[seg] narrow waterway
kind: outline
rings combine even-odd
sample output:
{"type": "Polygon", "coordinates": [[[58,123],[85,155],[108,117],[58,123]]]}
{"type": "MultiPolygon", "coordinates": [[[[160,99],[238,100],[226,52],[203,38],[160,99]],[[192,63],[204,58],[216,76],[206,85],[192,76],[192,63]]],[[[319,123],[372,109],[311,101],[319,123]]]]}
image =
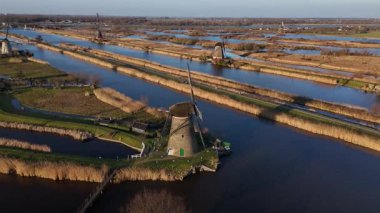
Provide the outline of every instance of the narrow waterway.
{"type": "MultiPolygon", "coordinates": [[[[309,134],[284,126],[201,100],[198,100],[204,119],[203,126],[221,138],[232,142],[234,154],[223,160],[219,173],[194,176],[182,182],[173,183],[131,182],[111,186],[91,210],[95,212],[117,212],[138,194],[145,190],[165,191],[173,196],[183,198],[185,206],[195,212],[224,212],[239,211],[254,212],[356,212],[360,211],[377,212],[380,207],[379,197],[380,185],[380,158],[379,154],[327,138],[309,134]]],[[[69,212],[85,198],[84,194],[90,191],[91,185],[80,183],[55,182],[9,176],[0,176],[0,188],[0,200],[4,209],[18,210],[21,203],[28,207],[29,212],[69,212]],[[37,196],[30,198],[37,191],[37,196]]],[[[179,101],[189,100],[188,96],[153,84],[73,59],[63,55],[31,47],[37,57],[48,61],[51,65],[71,73],[86,73],[100,76],[102,86],[110,86],[135,99],[146,98],[150,105],[167,107],[179,101]]]]}
{"type": "MultiPolygon", "coordinates": [[[[91,47],[133,57],[145,59],[163,64],[180,68],[186,68],[186,63],[190,63],[191,69],[213,75],[235,80],[239,82],[255,85],[265,88],[273,89],[297,95],[304,96],[334,102],[359,106],[371,109],[380,103],[380,99],[376,94],[366,93],[360,90],[339,86],[332,86],[291,78],[276,75],[247,71],[216,66],[209,63],[204,63],[182,59],[156,54],[110,45],[98,45],[88,41],[84,41],[56,35],[47,34],[26,30],[15,30],[11,33],[21,34],[33,38],[41,34],[46,42],[54,44],[58,44],[61,42],[70,42],[85,47],[91,47]]],[[[41,57],[37,51],[36,58],[41,57]]],[[[42,53],[46,57],[50,57],[43,52],[42,53]]]]}
{"type": "Polygon", "coordinates": [[[60,136],[55,134],[43,133],[39,133],[30,131],[26,131],[4,128],[0,128],[0,137],[20,140],[29,142],[33,144],[44,144],[48,145],[51,149],[53,153],[68,154],[88,157],[112,159],[125,158],[129,156],[137,153],[137,151],[131,149],[124,145],[118,143],[114,143],[103,141],[98,139],[94,139],[87,142],[83,142],[75,140],[70,137],[66,136],[60,136]]]}

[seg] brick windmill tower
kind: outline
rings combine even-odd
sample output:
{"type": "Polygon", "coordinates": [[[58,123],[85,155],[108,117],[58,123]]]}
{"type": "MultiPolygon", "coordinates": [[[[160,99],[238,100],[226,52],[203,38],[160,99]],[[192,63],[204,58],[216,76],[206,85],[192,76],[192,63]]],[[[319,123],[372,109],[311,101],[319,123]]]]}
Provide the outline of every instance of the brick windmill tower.
{"type": "Polygon", "coordinates": [[[196,103],[192,88],[191,75],[190,70],[188,64],[188,79],[190,88],[190,92],[191,102],[186,102],[178,103],[170,107],[169,113],[169,119],[171,119],[171,123],[170,132],[167,150],[168,155],[180,157],[188,157],[192,156],[201,150],[202,145],[205,146],[201,129],[200,122],[202,119],[202,115],[196,103]]]}

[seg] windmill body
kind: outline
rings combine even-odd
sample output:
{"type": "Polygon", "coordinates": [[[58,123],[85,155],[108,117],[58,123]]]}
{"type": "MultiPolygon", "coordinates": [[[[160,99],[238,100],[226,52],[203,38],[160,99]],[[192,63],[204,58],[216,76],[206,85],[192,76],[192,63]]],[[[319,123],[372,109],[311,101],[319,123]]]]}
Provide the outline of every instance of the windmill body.
{"type": "Polygon", "coordinates": [[[225,55],[224,44],[220,42],[216,44],[214,50],[212,54],[212,57],[214,61],[217,60],[224,60],[226,58],[225,55]]]}
{"type": "Polygon", "coordinates": [[[168,155],[180,157],[189,157],[195,154],[200,151],[199,143],[197,139],[196,126],[195,122],[197,122],[196,120],[193,103],[189,102],[182,102],[184,103],[179,103],[172,106],[170,108],[171,123],[170,134],[168,144],[168,155]]]}
{"type": "Polygon", "coordinates": [[[1,43],[1,55],[11,55],[12,53],[12,49],[10,43],[8,39],[3,39],[1,43]]]}

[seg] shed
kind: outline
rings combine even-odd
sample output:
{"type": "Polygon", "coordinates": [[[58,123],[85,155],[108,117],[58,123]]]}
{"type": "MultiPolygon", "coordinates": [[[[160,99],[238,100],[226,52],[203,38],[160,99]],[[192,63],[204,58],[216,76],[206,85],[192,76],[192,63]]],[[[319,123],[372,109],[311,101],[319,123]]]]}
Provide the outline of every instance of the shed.
{"type": "Polygon", "coordinates": [[[138,133],[141,134],[146,134],[149,127],[149,124],[144,123],[140,122],[134,122],[132,126],[132,132],[138,133]]]}

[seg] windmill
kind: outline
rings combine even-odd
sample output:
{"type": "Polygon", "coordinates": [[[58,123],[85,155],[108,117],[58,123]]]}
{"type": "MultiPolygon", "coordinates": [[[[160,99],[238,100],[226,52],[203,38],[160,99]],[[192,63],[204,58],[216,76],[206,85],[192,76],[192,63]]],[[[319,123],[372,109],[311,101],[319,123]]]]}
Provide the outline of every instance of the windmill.
{"type": "Polygon", "coordinates": [[[12,49],[10,43],[9,39],[8,41],[9,30],[10,26],[8,22],[7,27],[6,34],[4,39],[2,40],[1,45],[1,55],[11,55],[12,53],[12,49]]]}
{"type": "Polygon", "coordinates": [[[188,157],[192,156],[197,153],[200,149],[199,141],[201,142],[204,148],[205,146],[200,123],[202,119],[202,114],[198,107],[195,99],[193,90],[192,86],[191,73],[188,64],[188,78],[190,90],[190,102],[184,102],[178,103],[170,107],[169,114],[169,119],[171,119],[171,124],[168,145],[167,150],[169,155],[180,157],[188,157]]]}
{"type": "Polygon", "coordinates": [[[103,36],[101,31],[100,28],[100,18],[99,13],[97,13],[96,22],[97,22],[97,26],[96,39],[99,40],[103,40],[103,36]]]}
{"type": "Polygon", "coordinates": [[[225,47],[224,40],[223,42],[219,42],[216,44],[212,54],[212,58],[214,62],[216,62],[224,60],[226,58],[225,53],[225,47]]]}

